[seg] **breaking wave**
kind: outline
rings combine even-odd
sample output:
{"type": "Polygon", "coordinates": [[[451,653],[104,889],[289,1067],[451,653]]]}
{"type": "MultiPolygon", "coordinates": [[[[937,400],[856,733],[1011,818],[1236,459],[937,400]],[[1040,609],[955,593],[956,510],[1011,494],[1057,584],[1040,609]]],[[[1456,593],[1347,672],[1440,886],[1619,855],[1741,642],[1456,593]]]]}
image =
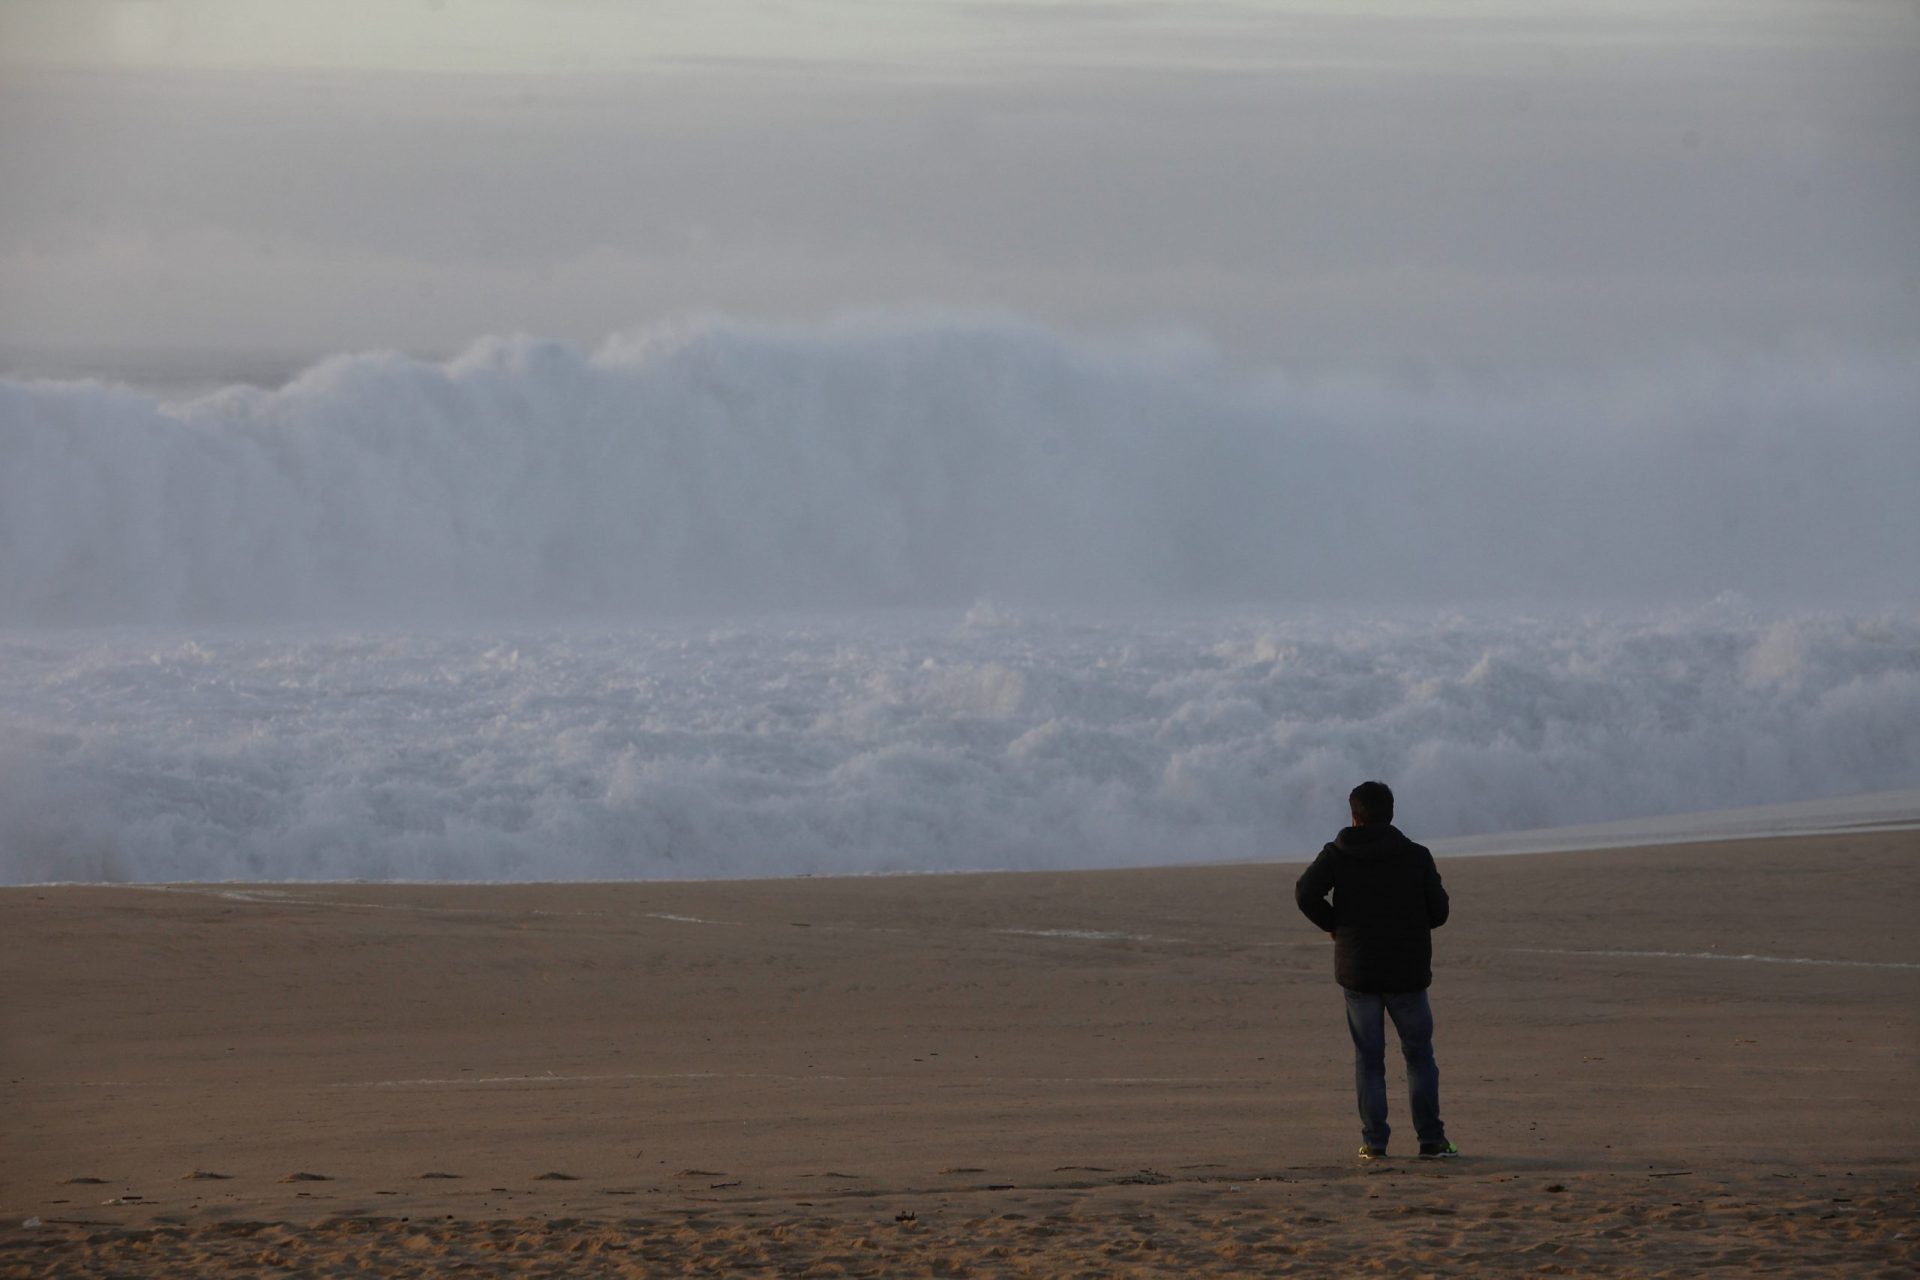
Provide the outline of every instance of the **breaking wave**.
{"type": "Polygon", "coordinates": [[[1235,368],[1190,342],[1092,343],[1008,320],[894,317],[791,330],[723,324],[617,338],[593,354],[535,339],[489,339],[444,365],[383,353],[332,358],[275,391],[236,386],[180,403],[102,384],[0,381],[0,881],[653,878],[1184,862],[1309,853],[1339,821],[1341,797],[1362,776],[1392,780],[1415,833],[1433,838],[1920,787],[1919,362],[1803,361],[1588,386],[1304,382],[1235,368]]]}
{"type": "Polygon", "coordinates": [[[981,596],[1044,605],[1203,601],[1703,599],[1731,589],[1757,599],[1812,594],[1874,600],[1915,594],[1920,363],[1871,367],[1819,361],[1584,388],[1310,384],[1232,368],[1195,344],[1086,342],[1009,320],[889,318],[789,330],[725,324],[617,338],[595,353],[532,339],[489,339],[444,365],[382,353],[331,358],[276,391],[234,387],[180,404],[96,383],[0,382],[0,625],[656,616],[697,609],[964,605],[981,596]]]}

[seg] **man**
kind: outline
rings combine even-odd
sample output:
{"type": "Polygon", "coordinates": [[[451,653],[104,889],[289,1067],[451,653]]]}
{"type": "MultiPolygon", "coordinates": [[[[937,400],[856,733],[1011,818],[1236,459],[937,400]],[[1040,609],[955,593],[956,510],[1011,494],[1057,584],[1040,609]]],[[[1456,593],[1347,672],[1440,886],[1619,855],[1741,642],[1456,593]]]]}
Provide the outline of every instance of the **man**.
{"type": "Polygon", "coordinates": [[[1449,1158],[1460,1154],[1446,1137],[1439,1110],[1438,1071],[1432,1047],[1433,1020],[1427,992],[1431,982],[1431,930],[1446,923],[1450,904],[1430,850],[1407,839],[1392,823],[1395,800],[1384,782],[1366,781],[1349,793],[1352,826],[1342,830],[1298,879],[1295,900],[1303,913],[1335,939],[1335,976],[1345,992],[1348,1023],[1355,1050],[1356,1089],[1363,1144],[1358,1152],[1363,1161],[1385,1158],[1388,1142],[1384,1020],[1392,1019],[1407,1067],[1412,1112],[1421,1158],[1449,1158]]]}

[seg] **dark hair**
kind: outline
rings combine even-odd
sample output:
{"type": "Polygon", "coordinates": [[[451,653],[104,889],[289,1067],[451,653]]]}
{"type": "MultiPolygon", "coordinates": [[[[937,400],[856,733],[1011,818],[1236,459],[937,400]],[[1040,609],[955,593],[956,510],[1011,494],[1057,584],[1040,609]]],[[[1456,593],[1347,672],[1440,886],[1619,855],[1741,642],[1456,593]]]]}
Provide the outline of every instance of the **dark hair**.
{"type": "Polygon", "coordinates": [[[1356,819],[1369,823],[1391,823],[1394,813],[1394,798],[1391,790],[1385,783],[1369,780],[1354,788],[1349,795],[1350,810],[1356,819]]]}

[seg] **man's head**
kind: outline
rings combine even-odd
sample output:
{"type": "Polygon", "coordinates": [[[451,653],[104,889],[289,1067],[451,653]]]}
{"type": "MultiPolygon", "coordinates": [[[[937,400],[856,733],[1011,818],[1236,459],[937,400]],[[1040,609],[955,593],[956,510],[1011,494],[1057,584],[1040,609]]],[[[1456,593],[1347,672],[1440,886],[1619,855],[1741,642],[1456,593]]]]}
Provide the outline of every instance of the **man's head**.
{"type": "Polygon", "coordinates": [[[1353,823],[1357,826],[1391,824],[1394,812],[1394,799],[1390,788],[1382,782],[1369,780],[1354,788],[1349,795],[1349,802],[1353,823]]]}

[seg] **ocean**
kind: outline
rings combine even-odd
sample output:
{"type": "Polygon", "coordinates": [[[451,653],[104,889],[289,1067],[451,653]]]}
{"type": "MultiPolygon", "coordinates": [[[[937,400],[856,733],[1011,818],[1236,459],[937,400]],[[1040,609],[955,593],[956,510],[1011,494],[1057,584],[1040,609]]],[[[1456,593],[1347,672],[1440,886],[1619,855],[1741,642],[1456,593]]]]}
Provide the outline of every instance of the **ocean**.
{"type": "Polygon", "coordinates": [[[789,329],[720,324],[623,335],[593,352],[529,338],[491,339],[444,363],[379,352],[325,359],[279,385],[166,390],[88,380],[0,379],[0,880],[579,880],[1110,866],[1306,856],[1341,823],[1346,789],[1367,776],[1394,784],[1408,830],[1428,840],[1920,787],[1920,448],[1913,369],[1813,364],[1581,387],[1309,383],[1234,367],[1183,340],[1100,344],[1001,319],[921,317],[789,329]]]}

